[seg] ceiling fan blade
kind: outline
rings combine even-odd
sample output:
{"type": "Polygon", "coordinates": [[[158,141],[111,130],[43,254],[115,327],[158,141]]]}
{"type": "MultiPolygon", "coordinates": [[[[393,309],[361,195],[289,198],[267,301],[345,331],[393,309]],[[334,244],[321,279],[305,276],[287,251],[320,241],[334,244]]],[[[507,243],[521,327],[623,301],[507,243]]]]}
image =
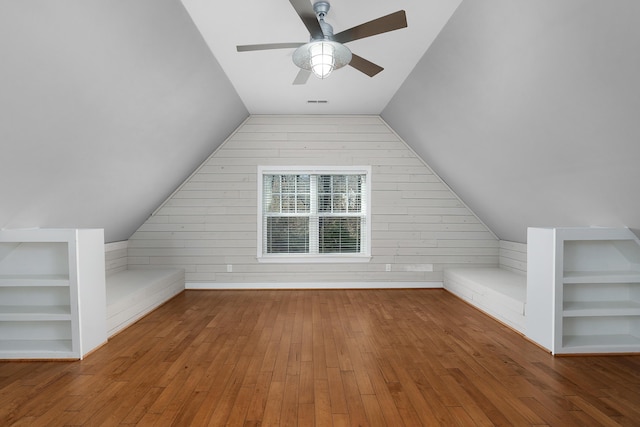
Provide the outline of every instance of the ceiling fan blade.
{"type": "Polygon", "coordinates": [[[324,38],[324,35],[312,6],[309,0],[290,0],[291,5],[292,5],[308,30],[310,34],[312,39],[320,39],[324,38]]]}
{"type": "Polygon", "coordinates": [[[267,44],[245,45],[241,45],[237,46],[237,52],[253,51],[264,50],[277,49],[292,48],[296,48],[301,46],[306,43],[297,43],[293,42],[291,43],[275,43],[267,44]]]}
{"type": "Polygon", "coordinates": [[[370,77],[374,76],[385,69],[355,54],[352,54],[352,59],[349,65],[367,75],[370,77]]]}
{"type": "Polygon", "coordinates": [[[306,84],[311,74],[312,73],[308,70],[304,69],[300,69],[296,77],[293,82],[293,85],[302,85],[306,84]]]}
{"type": "Polygon", "coordinates": [[[401,10],[396,12],[379,18],[351,28],[334,35],[333,39],[337,42],[341,43],[345,43],[356,40],[399,29],[407,27],[406,14],[404,10],[401,10]]]}

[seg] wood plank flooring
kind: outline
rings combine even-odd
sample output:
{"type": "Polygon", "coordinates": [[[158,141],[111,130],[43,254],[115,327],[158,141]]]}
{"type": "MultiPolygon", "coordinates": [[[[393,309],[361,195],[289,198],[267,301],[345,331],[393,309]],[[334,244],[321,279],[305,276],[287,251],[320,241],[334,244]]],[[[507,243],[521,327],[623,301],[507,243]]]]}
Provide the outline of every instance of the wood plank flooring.
{"type": "Polygon", "coordinates": [[[0,425],[49,426],[125,426],[129,425],[180,426],[495,426],[640,426],[640,356],[553,357],[510,330],[443,290],[291,290],[283,291],[186,291],[115,337],[81,362],[0,362],[0,425]]]}

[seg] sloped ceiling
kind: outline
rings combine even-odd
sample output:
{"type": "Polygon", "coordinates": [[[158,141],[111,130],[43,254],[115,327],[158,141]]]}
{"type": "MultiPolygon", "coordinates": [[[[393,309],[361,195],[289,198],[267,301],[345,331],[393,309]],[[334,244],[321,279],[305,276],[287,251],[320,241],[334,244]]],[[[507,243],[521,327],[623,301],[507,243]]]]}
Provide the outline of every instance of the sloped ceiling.
{"type": "MultiPolygon", "coordinates": [[[[598,0],[464,0],[381,115],[502,239],[524,242],[527,226],[598,225],[640,227],[640,198],[636,189],[640,178],[640,83],[640,2],[629,0],[606,2],[598,0]]],[[[76,0],[64,1],[0,1],[0,228],[37,227],[104,227],[107,242],[127,239],[147,216],[250,114],[179,0],[76,0]]]]}
{"type": "Polygon", "coordinates": [[[0,2],[0,181],[0,228],[61,227],[104,227],[106,242],[127,239],[157,207],[249,114],[179,0],[91,1],[80,0],[59,2],[30,0],[0,2]]]}
{"type": "Polygon", "coordinates": [[[525,242],[527,226],[626,226],[640,230],[640,81],[640,2],[629,0],[606,2],[595,0],[532,1],[486,0],[479,1],[465,0],[460,6],[447,25],[381,115],[451,187],[501,239],[525,242]]]}
{"type": "MultiPolygon", "coordinates": [[[[236,45],[294,42],[305,43],[309,41],[309,33],[289,0],[247,0],[221,3],[209,0],[181,0],[251,114],[379,114],[387,104],[455,11],[462,0],[430,0],[426,1],[404,0],[331,0],[326,20],[333,28],[335,34],[400,10],[406,13],[408,27],[345,43],[352,52],[384,68],[378,75],[370,77],[349,66],[335,71],[327,79],[321,80],[312,76],[304,85],[292,85],[299,70],[292,62],[293,48],[245,52],[237,52],[236,45]],[[327,103],[309,103],[308,100],[321,100],[327,103]]],[[[307,0],[310,11],[317,0],[307,0]]]]}

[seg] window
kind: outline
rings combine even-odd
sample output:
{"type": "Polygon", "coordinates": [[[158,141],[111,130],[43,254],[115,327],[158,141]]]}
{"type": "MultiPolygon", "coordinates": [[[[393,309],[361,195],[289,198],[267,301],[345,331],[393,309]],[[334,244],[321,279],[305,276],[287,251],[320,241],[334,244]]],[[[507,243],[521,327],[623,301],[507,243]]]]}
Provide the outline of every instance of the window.
{"type": "Polygon", "coordinates": [[[259,190],[258,257],[260,261],[287,262],[297,261],[308,262],[341,262],[368,261],[370,256],[370,220],[369,215],[370,167],[346,168],[273,168],[260,167],[259,172],[259,190]]]}

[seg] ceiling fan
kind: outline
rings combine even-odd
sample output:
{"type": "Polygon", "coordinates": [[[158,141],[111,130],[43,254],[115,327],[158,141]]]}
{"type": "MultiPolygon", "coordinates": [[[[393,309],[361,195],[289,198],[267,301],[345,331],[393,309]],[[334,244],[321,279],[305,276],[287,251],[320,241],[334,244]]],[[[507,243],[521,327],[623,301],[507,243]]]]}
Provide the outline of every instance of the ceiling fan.
{"type": "Polygon", "coordinates": [[[348,29],[334,35],[332,27],[324,19],[331,6],[328,1],[317,1],[312,6],[308,0],[290,0],[291,4],[310,33],[310,42],[277,43],[237,46],[237,52],[290,48],[296,48],[293,54],[293,62],[301,69],[292,84],[305,84],[312,73],[323,80],[334,70],[349,65],[367,75],[372,77],[381,72],[383,68],[351,52],[344,44],[356,40],[407,27],[406,14],[404,9],[348,29]]]}

